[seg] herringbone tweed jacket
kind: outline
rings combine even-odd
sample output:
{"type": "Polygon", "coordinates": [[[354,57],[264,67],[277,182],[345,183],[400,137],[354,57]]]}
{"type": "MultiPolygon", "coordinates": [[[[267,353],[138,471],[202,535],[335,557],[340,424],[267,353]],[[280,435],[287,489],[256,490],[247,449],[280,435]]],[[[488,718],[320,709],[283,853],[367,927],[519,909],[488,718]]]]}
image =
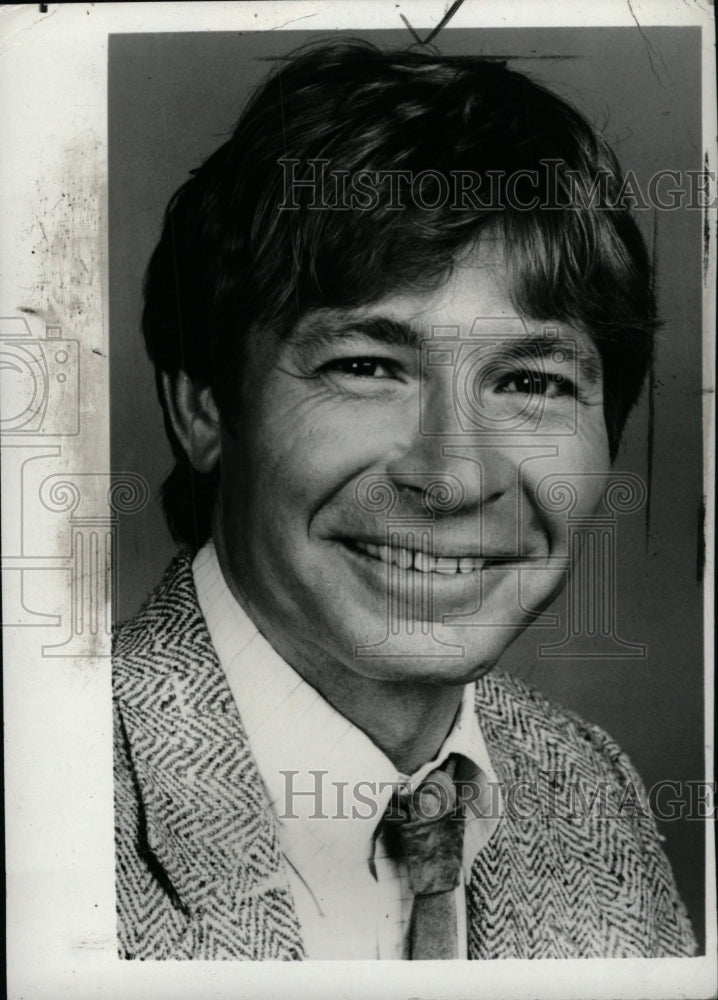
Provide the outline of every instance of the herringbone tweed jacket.
{"type": "MultiPolygon", "coordinates": [[[[125,958],[188,959],[302,959],[302,940],[273,819],[243,727],[199,608],[189,556],[183,554],[172,563],[163,581],[139,614],[117,631],[114,656],[116,831],[118,930],[120,955],[125,958]]],[[[695,950],[692,932],[651,817],[635,803],[644,793],[628,760],[602,731],[561,710],[517,681],[496,672],[477,683],[477,713],[508,807],[512,787],[551,789],[551,799],[515,796],[488,845],[476,857],[467,896],[470,959],[688,956],[695,950]],[[571,807],[570,796],[578,781],[586,797],[602,787],[617,810],[571,807]]]]}

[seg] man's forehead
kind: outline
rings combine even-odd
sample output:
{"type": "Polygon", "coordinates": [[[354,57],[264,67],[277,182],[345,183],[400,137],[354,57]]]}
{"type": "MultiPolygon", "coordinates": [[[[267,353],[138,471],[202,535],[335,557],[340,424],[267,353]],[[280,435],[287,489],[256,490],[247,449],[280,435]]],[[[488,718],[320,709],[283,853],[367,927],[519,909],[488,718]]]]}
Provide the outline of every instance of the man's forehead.
{"type": "Polygon", "coordinates": [[[539,319],[526,315],[515,304],[508,273],[505,237],[492,228],[482,233],[481,238],[458,254],[447,273],[439,280],[424,288],[397,288],[371,302],[345,307],[319,307],[309,310],[300,318],[290,335],[290,341],[302,344],[355,335],[363,335],[398,346],[417,347],[428,338],[451,337],[476,341],[480,338],[514,340],[557,338],[575,341],[577,352],[599,356],[590,335],[570,324],[550,317],[539,319]]]}
{"type": "Polygon", "coordinates": [[[295,329],[299,335],[309,333],[313,326],[343,330],[370,317],[383,316],[427,331],[436,325],[455,324],[465,326],[468,316],[472,327],[476,319],[502,317],[518,317],[506,280],[506,258],[503,238],[489,234],[459,254],[441,278],[427,283],[426,287],[399,287],[388,292],[373,301],[349,307],[320,307],[311,310],[301,318],[295,329]]]}

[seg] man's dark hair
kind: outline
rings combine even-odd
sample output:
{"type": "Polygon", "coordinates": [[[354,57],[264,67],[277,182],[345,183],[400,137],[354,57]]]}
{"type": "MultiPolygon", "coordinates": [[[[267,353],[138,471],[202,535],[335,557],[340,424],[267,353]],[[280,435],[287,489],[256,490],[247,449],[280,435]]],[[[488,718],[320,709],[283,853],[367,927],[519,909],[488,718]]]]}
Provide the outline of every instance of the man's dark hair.
{"type": "MultiPolygon", "coordinates": [[[[349,307],[369,303],[397,289],[431,289],[444,279],[461,251],[471,246],[485,227],[494,226],[504,236],[510,289],[517,311],[532,319],[565,321],[588,332],[601,355],[604,377],[604,407],[612,460],[616,454],[626,417],[638,397],[652,351],[655,316],[650,267],[643,239],[627,208],[620,204],[622,176],[611,149],[572,106],[500,61],[408,51],[382,51],[366,42],[338,42],[307,47],[288,57],[251,98],[233,134],[172,197],[145,280],[144,336],[158,376],[183,371],[198,385],[211,385],[222,419],[231,426],[239,411],[243,344],[250,330],[287,336],[305,310],[315,307],[349,307]],[[318,160],[329,175],[364,181],[365,199],[354,209],[330,200],[337,195],[298,182],[318,179],[318,160]],[[457,197],[456,177],[469,178],[472,190],[464,184],[457,197]],[[423,175],[420,192],[407,179],[423,175]]],[[[164,508],[173,536],[196,549],[207,539],[218,476],[194,473],[165,412],[165,422],[177,464],[163,487],[164,508]]]]}

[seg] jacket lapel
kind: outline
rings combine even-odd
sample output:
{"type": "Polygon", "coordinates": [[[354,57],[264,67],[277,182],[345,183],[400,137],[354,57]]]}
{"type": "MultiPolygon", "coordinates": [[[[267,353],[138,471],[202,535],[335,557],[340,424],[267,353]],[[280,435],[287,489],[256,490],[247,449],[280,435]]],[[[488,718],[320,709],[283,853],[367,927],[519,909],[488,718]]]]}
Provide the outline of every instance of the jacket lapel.
{"type": "Polygon", "coordinates": [[[116,690],[143,804],[147,846],[165,872],[173,892],[188,921],[181,941],[177,943],[176,957],[299,958],[303,953],[298,923],[269,805],[230,691],[199,609],[188,555],[174,562],[158,592],[136,622],[134,632],[145,637],[144,643],[119,642],[115,657],[116,690]]]}

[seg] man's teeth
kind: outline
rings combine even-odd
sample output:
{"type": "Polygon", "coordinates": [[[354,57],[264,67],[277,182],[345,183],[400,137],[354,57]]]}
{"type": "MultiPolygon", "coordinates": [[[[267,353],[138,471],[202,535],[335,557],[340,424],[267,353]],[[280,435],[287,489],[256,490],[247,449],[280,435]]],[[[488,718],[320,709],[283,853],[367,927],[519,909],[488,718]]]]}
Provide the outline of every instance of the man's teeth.
{"type": "Polygon", "coordinates": [[[483,569],[487,559],[471,557],[435,557],[423,552],[400,547],[391,547],[384,545],[379,545],[357,541],[356,546],[359,550],[386,563],[396,564],[402,569],[411,569],[425,573],[439,573],[449,575],[460,573],[464,574],[483,569]]]}

